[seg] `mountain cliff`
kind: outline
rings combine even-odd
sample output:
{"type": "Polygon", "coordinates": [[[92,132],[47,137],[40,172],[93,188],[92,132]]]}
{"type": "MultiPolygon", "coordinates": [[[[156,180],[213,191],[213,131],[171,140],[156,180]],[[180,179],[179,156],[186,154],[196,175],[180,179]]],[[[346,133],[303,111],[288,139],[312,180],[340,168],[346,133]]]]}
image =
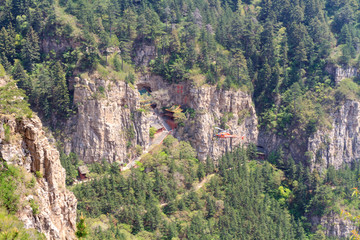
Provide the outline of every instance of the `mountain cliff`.
{"type": "Polygon", "coordinates": [[[243,144],[257,141],[257,118],[251,97],[246,93],[240,90],[222,90],[215,87],[206,85],[199,87],[189,84],[168,84],[158,75],[140,75],[135,87],[123,81],[114,82],[108,79],[95,76],[74,79],[74,101],[78,109],[77,115],[69,121],[71,140],[69,140],[66,148],[68,152],[72,151],[78,154],[81,159],[88,163],[105,160],[112,162],[116,161],[125,162],[131,161],[134,155],[134,146],[139,145],[144,149],[150,144],[149,131],[154,114],[161,115],[163,109],[175,105],[179,105],[183,108],[194,110],[194,115],[186,119],[184,124],[173,131],[174,135],[182,140],[189,140],[197,151],[199,160],[205,160],[207,156],[215,158],[219,157],[226,151],[230,151],[236,146],[243,144]],[[156,108],[143,111],[139,89],[149,89],[152,97],[151,103],[156,104],[156,108]],[[219,139],[214,136],[221,124],[229,128],[232,133],[239,137],[231,139],[219,139]]]}
{"type": "Polygon", "coordinates": [[[309,138],[307,150],[311,152],[311,161],[314,166],[327,168],[332,165],[336,168],[340,168],[344,163],[349,164],[360,159],[360,133],[359,124],[360,116],[359,101],[347,100],[345,103],[332,113],[331,118],[332,122],[332,126],[331,130],[323,131],[317,131],[314,135],[309,138]]]}
{"type": "MultiPolygon", "coordinates": [[[[19,191],[21,206],[16,214],[20,220],[24,223],[25,228],[34,228],[45,235],[47,239],[76,239],[74,234],[76,227],[76,209],[77,201],[73,193],[66,189],[65,184],[65,171],[60,163],[59,154],[54,145],[54,141],[47,138],[40,120],[37,116],[20,117],[13,114],[7,114],[3,112],[5,105],[0,111],[0,158],[8,164],[16,165],[24,169],[27,177],[31,177],[31,174],[36,175],[37,179],[30,185],[34,185],[32,192],[24,191],[19,191]]],[[[8,101],[22,101],[20,96],[16,96],[8,101]]],[[[0,99],[5,100],[5,92],[1,88],[0,99]]],[[[18,190],[24,187],[18,186],[18,190]]]]}
{"type": "Polygon", "coordinates": [[[148,121],[141,112],[135,111],[139,106],[139,92],[124,82],[107,80],[96,76],[92,76],[88,78],[75,78],[74,91],[74,102],[77,106],[78,111],[76,116],[70,120],[69,135],[71,138],[67,145],[67,151],[72,151],[78,154],[81,159],[87,163],[105,160],[110,162],[123,161],[131,157],[132,150],[131,146],[138,144],[144,147],[149,144],[149,125],[148,121]]]}

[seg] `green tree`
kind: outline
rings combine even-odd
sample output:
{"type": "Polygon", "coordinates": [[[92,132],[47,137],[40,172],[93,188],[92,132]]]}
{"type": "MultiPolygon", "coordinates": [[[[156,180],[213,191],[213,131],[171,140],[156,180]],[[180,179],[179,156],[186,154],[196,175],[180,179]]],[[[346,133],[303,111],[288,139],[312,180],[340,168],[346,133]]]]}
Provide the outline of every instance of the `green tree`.
{"type": "Polygon", "coordinates": [[[200,162],[198,168],[197,172],[197,176],[200,182],[205,176],[205,172],[203,164],[200,162]]]}
{"type": "Polygon", "coordinates": [[[17,80],[17,84],[19,88],[21,88],[25,90],[28,96],[30,96],[32,88],[31,80],[30,79],[19,60],[15,60],[15,62],[14,66],[12,70],[12,75],[15,80],[17,80]]]}
{"type": "Polygon", "coordinates": [[[21,54],[21,58],[24,64],[26,70],[31,71],[33,70],[34,66],[34,64],[40,60],[40,54],[39,39],[37,33],[30,26],[30,29],[27,34],[26,38],[23,42],[22,45],[21,54]]]}
{"type": "Polygon", "coordinates": [[[70,109],[70,103],[69,92],[67,86],[65,75],[62,68],[61,64],[57,61],[51,68],[51,75],[53,82],[54,80],[54,85],[52,93],[53,99],[52,106],[55,110],[56,108],[56,113],[58,116],[66,118],[68,116],[70,109]]]}
{"type": "Polygon", "coordinates": [[[88,235],[88,231],[85,223],[85,219],[81,213],[80,221],[77,224],[77,232],[76,230],[75,234],[79,239],[84,239],[88,235]]]}
{"type": "Polygon", "coordinates": [[[10,24],[10,28],[8,32],[4,27],[3,27],[0,32],[0,52],[5,56],[7,61],[11,63],[13,63],[15,56],[16,53],[15,48],[15,41],[14,37],[15,37],[12,29],[10,24]]]}

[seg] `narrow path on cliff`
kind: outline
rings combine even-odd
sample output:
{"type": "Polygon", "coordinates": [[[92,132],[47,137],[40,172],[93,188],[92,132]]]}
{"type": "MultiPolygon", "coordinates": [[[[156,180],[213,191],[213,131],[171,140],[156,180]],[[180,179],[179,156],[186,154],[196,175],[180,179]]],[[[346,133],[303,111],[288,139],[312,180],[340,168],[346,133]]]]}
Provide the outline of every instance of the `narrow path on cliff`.
{"type": "MultiPolygon", "coordinates": [[[[205,183],[209,182],[212,177],[215,176],[215,173],[208,175],[204,177],[204,179],[200,182],[196,184],[193,186],[193,190],[196,191],[202,188],[205,184],[205,183]]],[[[168,206],[169,202],[167,202],[165,203],[160,204],[160,207],[168,206]]],[[[177,200],[181,199],[184,195],[186,193],[182,193],[184,194],[178,195],[177,200]]]]}
{"type": "Polygon", "coordinates": [[[163,118],[158,112],[159,111],[154,111],[154,112],[157,116],[157,118],[166,130],[163,131],[155,135],[154,139],[150,142],[152,144],[145,148],[142,155],[129,162],[126,166],[121,168],[121,171],[124,171],[130,169],[136,165],[136,162],[140,160],[144,154],[148,153],[149,152],[156,146],[160,144],[162,144],[162,142],[168,135],[172,133],[172,129],[170,127],[163,118]]]}
{"type": "MultiPolygon", "coordinates": [[[[172,134],[172,130],[170,127],[161,116],[157,111],[154,111],[163,126],[166,130],[156,134],[155,135],[154,139],[152,140],[150,145],[145,148],[142,155],[129,162],[126,166],[120,168],[121,171],[129,170],[130,169],[136,165],[136,162],[140,160],[143,156],[145,154],[149,152],[156,146],[160,144],[162,144],[162,142],[168,135],[172,134]]],[[[74,182],[74,184],[72,185],[75,185],[85,183],[93,180],[95,179],[86,179],[86,180],[74,182]]],[[[100,177],[101,178],[104,176],[100,177]]]]}
{"type": "MultiPolygon", "coordinates": [[[[158,112],[159,111],[155,111],[153,112],[157,115],[157,119],[158,119],[160,123],[166,130],[156,134],[155,135],[154,139],[150,142],[150,145],[145,148],[142,155],[129,162],[126,166],[120,168],[120,171],[125,171],[135,167],[136,164],[146,153],[151,152],[152,149],[158,145],[162,144],[163,140],[169,135],[173,133],[171,128],[166,122],[163,118],[158,112]]],[[[93,180],[95,179],[86,179],[86,180],[74,182],[73,186],[74,185],[85,183],[93,180]]],[[[102,176],[97,179],[104,177],[105,176],[102,176]]]]}

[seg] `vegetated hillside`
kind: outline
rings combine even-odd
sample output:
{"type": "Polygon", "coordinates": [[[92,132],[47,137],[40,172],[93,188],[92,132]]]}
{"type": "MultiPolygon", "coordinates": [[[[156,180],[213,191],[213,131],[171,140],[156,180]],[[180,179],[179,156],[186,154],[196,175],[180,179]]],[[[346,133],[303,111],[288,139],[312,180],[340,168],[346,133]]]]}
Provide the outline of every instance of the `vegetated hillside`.
{"type": "MultiPolygon", "coordinates": [[[[328,0],[291,1],[287,0],[263,1],[169,1],[154,2],[150,1],[45,1],[26,0],[2,2],[0,6],[2,10],[0,17],[1,63],[18,82],[18,86],[25,89],[33,108],[54,127],[64,125],[64,121],[78,109],[73,103],[74,76],[85,78],[93,71],[100,78],[116,81],[126,81],[131,87],[137,82],[137,76],[144,77],[147,73],[156,74],[171,83],[192,83],[198,86],[210,84],[222,89],[241,89],[252,94],[262,130],[290,139],[298,138],[306,145],[306,139],[319,129],[329,127],[329,116],[340,100],[334,96],[335,83],[343,78],[357,75],[357,68],[359,33],[358,25],[359,13],[359,4],[353,0],[340,1],[328,0]]],[[[296,159],[305,162],[306,158],[296,159]]],[[[102,87],[100,93],[106,91],[102,87]]]]}
{"type": "MultiPolygon", "coordinates": [[[[0,235],[2,239],[45,239],[45,236],[34,229],[35,228],[26,229],[21,221],[15,215],[21,206],[22,205],[29,204],[24,201],[23,196],[26,192],[30,194],[35,191],[34,187],[36,182],[35,178],[29,174],[26,174],[23,169],[9,165],[0,158],[0,168],[1,166],[0,175],[0,202],[1,206],[0,211],[0,235]]],[[[38,203],[33,198],[25,200],[30,202],[30,205],[34,214],[38,214],[38,203]]]]}
{"type": "Polygon", "coordinates": [[[122,173],[118,172],[116,166],[112,166],[100,180],[96,180],[75,186],[73,190],[79,201],[78,205],[80,212],[89,217],[89,228],[91,232],[89,239],[125,239],[131,233],[138,239],[235,239],[243,239],[252,238],[256,236],[262,239],[295,239],[305,235],[303,228],[291,216],[288,210],[283,208],[287,203],[287,199],[290,195],[290,191],[286,188],[282,206],[277,199],[281,197],[278,189],[282,183],[283,172],[274,168],[267,163],[248,162],[248,156],[244,149],[239,149],[221,159],[218,173],[214,173],[215,169],[210,159],[205,165],[194,158],[196,153],[187,142],[179,142],[170,135],[164,142],[164,146],[149,154],[139,168],[122,173]]]}
{"type": "Polygon", "coordinates": [[[133,85],[138,80],[134,71],[142,77],[147,73],[158,74],[171,83],[191,82],[197,85],[208,84],[224,89],[241,89],[252,94],[262,129],[290,139],[300,136],[308,137],[320,128],[329,126],[329,115],[334,108],[328,107],[339,104],[338,97],[329,105],[336,87],[333,74],[349,77],[356,75],[359,38],[358,20],[359,16],[359,3],[353,0],[340,1],[328,0],[291,1],[287,0],[261,1],[190,1],[170,0],[158,2],[150,1],[45,1],[27,0],[1,2],[2,15],[0,15],[1,63],[18,82],[18,86],[25,89],[32,107],[53,126],[63,125],[65,119],[76,112],[77,106],[72,105],[73,76],[88,76],[88,72],[96,72],[100,77],[115,81],[125,81],[133,85]]]}
{"type": "Polygon", "coordinates": [[[221,88],[240,88],[253,92],[256,105],[264,125],[276,129],[281,134],[293,129],[301,127],[311,132],[322,120],[322,98],[315,96],[317,101],[313,102],[307,99],[320,88],[333,88],[334,84],[325,69],[328,64],[351,65],[356,66],[359,33],[357,21],[359,17],[359,4],[354,0],[338,1],[329,0],[291,1],[287,0],[279,1],[190,1],[171,0],[158,2],[148,1],[57,1],[25,0],[2,2],[0,6],[2,10],[0,17],[1,37],[1,64],[19,81],[18,85],[26,90],[31,104],[47,118],[52,118],[53,123],[62,118],[66,118],[75,109],[72,105],[64,74],[69,78],[81,72],[94,70],[107,75],[112,72],[111,78],[133,82],[135,76],[124,68],[124,62],[130,64],[134,58],[140,71],[149,71],[159,74],[170,82],[190,81],[217,85],[221,88]],[[145,46],[154,46],[155,50],[150,62],[150,69],[141,65],[143,55],[135,50],[145,46]],[[108,55],[115,52],[120,53],[109,60],[108,55]],[[294,107],[293,101],[299,102],[300,107],[294,107]],[[109,67],[110,62],[114,62],[113,67],[109,67]],[[302,104],[310,105],[303,109],[302,104]]]}
{"type": "Polygon", "coordinates": [[[138,168],[119,173],[117,165],[101,165],[97,163],[90,165],[93,173],[101,174],[95,180],[77,185],[72,189],[78,199],[78,210],[85,216],[89,231],[88,239],[263,239],[326,239],[338,239],[350,237],[350,230],[357,228],[350,221],[336,217],[341,209],[353,211],[359,203],[359,199],[351,197],[352,188],[358,186],[359,164],[340,170],[329,168],[323,179],[316,170],[311,173],[301,165],[285,163],[282,152],[272,155],[269,161],[256,161],[256,146],[251,146],[246,149],[239,148],[219,159],[219,166],[215,167],[210,159],[204,164],[195,159],[195,152],[187,142],[179,142],[170,135],[164,141],[164,146],[159,147],[141,161],[138,168]]]}
{"type": "MultiPolygon", "coordinates": [[[[93,73],[112,81],[124,81],[131,87],[137,82],[137,75],[157,74],[170,83],[192,83],[198,87],[205,84],[214,85],[220,89],[240,89],[253,95],[261,129],[289,140],[307,138],[322,128],[331,128],[329,118],[336,107],[347,99],[357,99],[359,95],[358,79],[344,80],[336,85],[342,78],[357,76],[359,50],[359,3],[354,0],[276,0],[212,1],[184,0],[144,1],[20,0],[0,1],[0,63],[17,81],[17,85],[25,90],[32,108],[55,129],[63,124],[78,109],[73,103],[73,77],[78,76],[83,78],[93,73]]],[[[286,172],[298,171],[298,177],[287,176],[287,180],[296,178],[299,188],[289,185],[296,197],[290,202],[289,211],[302,222],[307,232],[316,231],[308,226],[313,215],[334,216],[327,207],[333,198],[341,196],[337,191],[348,196],[348,188],[340,191],[345,184],[355,185],[355,180],[343,181],[354,174],[349,170],[336,172],[330,167],[319,172],[312,166],[314,161],[319,161],[328,154],[326,136],[319,136],[321,149],[313,149],[317,154],[311,157],[299,148],[296,154],[305,161],[294,164],[291,157],[281,157],[277,166],[286,172]],[[328,177],[337,175],[337,180],[331,182],[335,189],[330,188],[328,177]]],[[[339,221],[325,223],[321,217],[317,222],[326,227],[318,230],[317,234],[342,236],[343,230],[329,230],[340,225],[339,221]]],[[[274,234],[289,234],[289,238],[296,236],[284,226],[291,226],[286,221],[280,224],[274,234]]],[[[180,234],[197,234],[188,227],[180,234]]],[[[94,97],[101,97],[106,90],[101,88],[94,97]]],[[[157,229],[157,225],[150,228],[145,221],[144,228],[150,230],[157,229]]],[[[352,206],[347,199],[341,206],[352,206]]],[[[68,167],[74,176],[74,168],[68,167]]],[[[227,191],[223,198],[216,198],[224,201],[227,191]]],[[[127,218],[126,223],[133,225],[127,218]]]]}

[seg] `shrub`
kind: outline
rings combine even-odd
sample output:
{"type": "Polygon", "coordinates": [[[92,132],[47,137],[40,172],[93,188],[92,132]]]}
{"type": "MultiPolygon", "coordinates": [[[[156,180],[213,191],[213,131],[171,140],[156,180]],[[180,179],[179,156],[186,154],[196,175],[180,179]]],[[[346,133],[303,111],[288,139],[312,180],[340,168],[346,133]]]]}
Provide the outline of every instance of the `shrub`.
{"type": "Polygon", "coordinates": [[[6,73],[4,68],[3,65],[0,64],[0,77],[5,77],[6,73]]]}
{"type": "Polygon", "coordinates": [[[39,171],[36,171],[35,174],[37,178],[43,178],[43,174],[39,171]]]}
{"type": "Polygon", "coordinates": [[[0,88],[0,113],[5,114],[15,114],[16,118],[21,118],[25,116],[27,117],[31,117],[32,116],[32,112],[27,101],[25,101],[26,97],[25,92],[22,90],[17,88],[16,85],[15,81],[13,81],[0,88]]]}
{"type": "Polygon", "coordinates": [[[359,98],[360,88],[360,86],[350,79],[345,79],[340,82],[338,87],[335,93],[335,97],[338,101],[341,100],[349,99],[351,100],[355,100],[359,98]]]}
{"type": "Polygon", "coordinates": [[[129,141],[134,139],[135,137],[135,132],[134,127],[131,123],[131,125],[128,129],[127,127],[126,134],[127,141],[128,139],[129,141]]]}
{"type": "Polygon", "coordinates": [[[113,62],[114,68],[116,71],[120,71],[122,69],[122,65],[118,56],[116,55],[114,58],[113,62]]]}
{"type": "Polygon", "coordinates": [[[32,189],[35,185],[36,181],[34,177],[33,176],[29,182],[27,182],[26,187],[30,189],[32,189]]]}
{"type": "Polygon", "coordinates": [[[105,88],[103,86],[99,86],[98,89],[101,94],[104,94],[105,92],[105,88]]]}
{"type": "Polygon", "coordinates": [[[39,205],[33,200],[35,199],[31,199],[29,200],[30,206],[32,209],[33,214],[36,215],[39,213],[39,205]]]}
{"type": "Polygon", "coordinates": [[[188,114],[189,118],[195,118],[196,114],[195,110],[191,108],[189,108],[186,110],[186,114],[188,114]]]}
{"type": "Polygon", "coordinates": [[[3,124],[5,135],[5,142],[9,143],[11,139],[11,133],[10,126],[6,124],[3,124]]]}
{"type": "Polygon", "coordinates": [[[130,72],[125,78],[125,81],[128,83],[134,84],[135,82],[135,75],[134,74],[130,72]]]}
{"type": "Polygon", "coordinates": [[[20,173],[18,169],[13,166],[4,163],[0,172],[0,205],[6,208],[8,212],[13,213],[17,212],[18,208],[19,200],[19,196],[16,192],[17,186],[17,181],[18,181],[20,177],[20,173]]]}
{"type": "Polygon", "coordinates": [[[149,135],[151,139],[153,139],[155,134],[157,130],[156,128],[152,127],[150,127],[149,131],[149,135]]]}
{"type": "Polygon", "coordinates": [[[142,155],[143,151],[142,147],[140,145],[136,145],[136,152],[137,156],[138,156],[142,155]]]}

